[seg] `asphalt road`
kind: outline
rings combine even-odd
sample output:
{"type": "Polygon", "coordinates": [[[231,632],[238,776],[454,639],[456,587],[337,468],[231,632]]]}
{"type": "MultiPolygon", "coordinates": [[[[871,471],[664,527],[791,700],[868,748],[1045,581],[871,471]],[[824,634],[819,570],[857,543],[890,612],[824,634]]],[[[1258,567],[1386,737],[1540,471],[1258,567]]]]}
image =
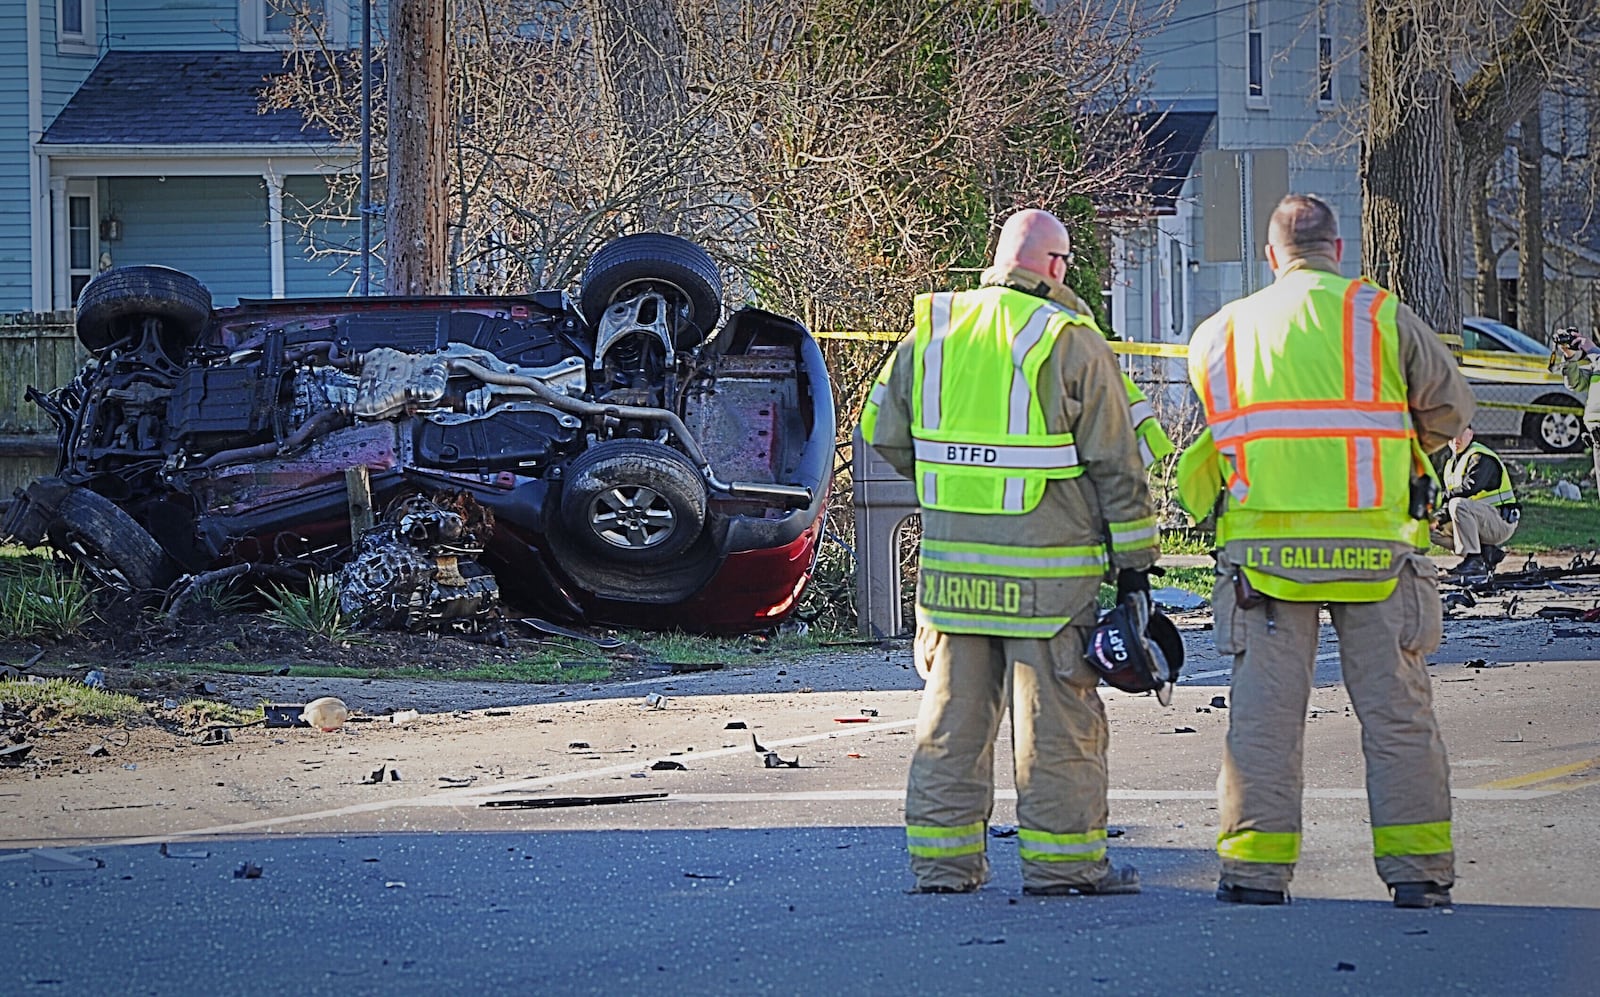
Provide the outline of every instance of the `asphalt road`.
{"type": "MultiPolygon", "coordinates": [[[[1600,974],[1600,719],[1600,628],[1535,619],[1494,619],[1488,607],[1480,618],[1452,621],[1434,670],[1438,708],[1452,755],[1459,875],[1454,911],[1393,910],[1371,866],[1356,724],[1337,678],[1337,647],[1324,643],[1308,726],[1305,852],[1288,908],[1242,909],[1214,902],[1215,768],[1226,719],[1227,674],[1202,630],[1189,629],[1190,671],[1172,706],[1111,692],[1114,858],[1140,867],[1146,890],[1138,897],[1022,898],[1013,837],[990,837],[994,882],[973,896],[908,896],[900,805],[917,685],[904,648],[581,694],[542,690],[507,711],[441,716],[415,730],[265,738],[226,758],[197,751],[91,780],[9,783],[0,879],[0,993],[453,993],[472,989],[535,993],[1366,993],[1594,994],[1600,974]],[[526,809],[484,803],[660,793],[633,803],[526,809]],[[408,773],[404,782],[359,786],[375,759],[408,773]],[[457,789],[434,781],[474,766],[492,774],[457,789]],[[748,736],[800,767],[766,768],[748,736]],[[648,711],[639,697],[665,689],[666,707],[648,711]]],[[[1008,739],[1001,737],[995,832],[1014,820],[1008,739]]]]}

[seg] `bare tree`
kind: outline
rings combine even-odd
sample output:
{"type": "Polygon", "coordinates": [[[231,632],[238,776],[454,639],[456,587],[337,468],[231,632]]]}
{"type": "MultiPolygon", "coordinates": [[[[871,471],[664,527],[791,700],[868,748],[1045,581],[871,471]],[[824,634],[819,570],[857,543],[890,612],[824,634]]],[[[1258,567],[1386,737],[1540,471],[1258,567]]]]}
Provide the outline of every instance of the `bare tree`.
{"type": "Polygon", "coordinates": [[[1502,155],[1510,128],[1529,111],[1555,74],[1572,59],[1579,29],[1589,12],[1588,0],[1522,0],[1514,9],[1492,0],[1366,0],[1368,23],[1368,129],[1363,154],[1364,224],[1363,257],[1371,273],[1396,291],[1438,329],[1459,328],[1463,236],[1470,195],[1484,185],[1494,162],[1502,155]]]}
{"type": "MultiPolygon", "coordinates": [[[[1091,248],[1096,205],[1136,199],[1145,182],[1139,136],[1124,112],[1142,84],[1134,67],[1145,17],[1137,0],[1062,6],[1042,15],[1028,5],[892,0],[863,4],[829,0],[453,0],[446,178],[433,192],[450,217],[450,272],[464,291],[517,291],[572,283],[596,246],[620,233],[648,228],[677,232],[702,244],[749,283],[730,282],[729,294],[801,316],[815,328],[896,328],[906,324],[913,293],[975,276],[1000,216],[1021,205],[1045,205],[1079,221],[1078,245],[1091,248]]],[[[271,94],[278,105],[299,107],[340,137],[353,136],[355,90],[325,58],[299,52],[271,94]]],[[[307,213],[308,225],[349,212],[338,191],[307,213]]],[[[391,65],[389,105],[405,107],[391,65]]],[[[385,252],[393,267],[398,232],[390,229],[385,252]]],[[[393,165],[380,153],[374,175],[393,174],[393,165]]],[[[401,43],[397,33],[389,42],[390,63],[401,43]]]]}
{"type": "Polygon", "coordinates": [[[1522,118],[1518,143],[1518,177],[1521,190],[1518,291],[1518,324],[1542,337],[1545,327],[1545,269],[1544,192],[1543,175],[1545,151],[1541,108],[1536,100],[1533,108],[1522,118]]]}

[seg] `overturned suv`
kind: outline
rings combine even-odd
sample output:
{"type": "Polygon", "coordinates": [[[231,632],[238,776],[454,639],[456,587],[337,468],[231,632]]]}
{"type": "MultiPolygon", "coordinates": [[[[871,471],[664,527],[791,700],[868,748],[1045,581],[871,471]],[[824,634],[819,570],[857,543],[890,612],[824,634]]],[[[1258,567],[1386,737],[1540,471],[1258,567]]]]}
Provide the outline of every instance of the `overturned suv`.
{"type": "Polygon", "coordinates": [[[76,334],[94,357],[66,386],[29,395],[59,426],[59,470],[19,491],[0,525],[0,534],[27,545],[48,544],[106,585],[149,592],[202,572],[293,567],[338,582],[346,609],[374,625],[419,628],[482,614],[499,603],[570,621],[728,633],[771,627],[790,615],[814,565],[833,460],[835,422],[831,389],[818,345],[800,323],[750,306],[723,317],[720,271],[702,248],[675,237],[649,232],[616,239],[593,254],[575,297],[555,290],[525,296],[391,297],[250,301],[214,312],[207,290],[191,276],[159,266],[109,270],[83,289],[76,334]]]}

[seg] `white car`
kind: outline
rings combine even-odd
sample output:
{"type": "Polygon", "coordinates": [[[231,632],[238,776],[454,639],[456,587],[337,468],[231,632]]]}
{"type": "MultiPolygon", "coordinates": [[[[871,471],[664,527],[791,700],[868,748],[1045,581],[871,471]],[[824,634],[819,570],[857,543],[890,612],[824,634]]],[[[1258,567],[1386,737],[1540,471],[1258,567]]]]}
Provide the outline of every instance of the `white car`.
{"type": "MultiPolygon", "coordinates": [[[[1472,423],[1477,436],[1521,437],[1544,452],[1567,453],[1581,451],[1584,442],[1581,412],[1585,402],[1566,388],[1559,378],[1552,375],[1545,383],[1508,383],[1471,376],[1469,362],[1466,372],[1480,406],[1472,423]],[[1499,407],[1504,404],[1562,406],[1576,410],[1569,412],[1531,412],[1499,407]]],[[[1527,357],[1548,358],[1550,348],[1515,328],[1486,317],[1468,317],[1463,322],[1462,347],[1465,352],[1503,352],[1527,357]]],[[[1529,374],[1544,370],[1542,365],[1530,365],[1525,362],[1518,367],[1535,367],[1529,374]]]]}

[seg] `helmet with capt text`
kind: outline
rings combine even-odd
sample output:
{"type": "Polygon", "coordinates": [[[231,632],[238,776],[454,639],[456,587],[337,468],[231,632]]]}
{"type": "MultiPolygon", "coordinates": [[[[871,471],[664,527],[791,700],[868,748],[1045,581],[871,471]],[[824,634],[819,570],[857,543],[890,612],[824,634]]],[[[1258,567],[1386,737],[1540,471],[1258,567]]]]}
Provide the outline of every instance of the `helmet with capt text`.
{"type": "Polygon", "coordinates": [[[1184,660],[1184,647],[1178,630],[1169,618],[1151,606],[1147,594],[1133,593],[1124,598],[1120,604],[1101,615],[1087,642],[1086,659],[1110,686],[1128,692],[1155,692],[1161,705],[1170,705],[1173,688],[1184,660]]]}

